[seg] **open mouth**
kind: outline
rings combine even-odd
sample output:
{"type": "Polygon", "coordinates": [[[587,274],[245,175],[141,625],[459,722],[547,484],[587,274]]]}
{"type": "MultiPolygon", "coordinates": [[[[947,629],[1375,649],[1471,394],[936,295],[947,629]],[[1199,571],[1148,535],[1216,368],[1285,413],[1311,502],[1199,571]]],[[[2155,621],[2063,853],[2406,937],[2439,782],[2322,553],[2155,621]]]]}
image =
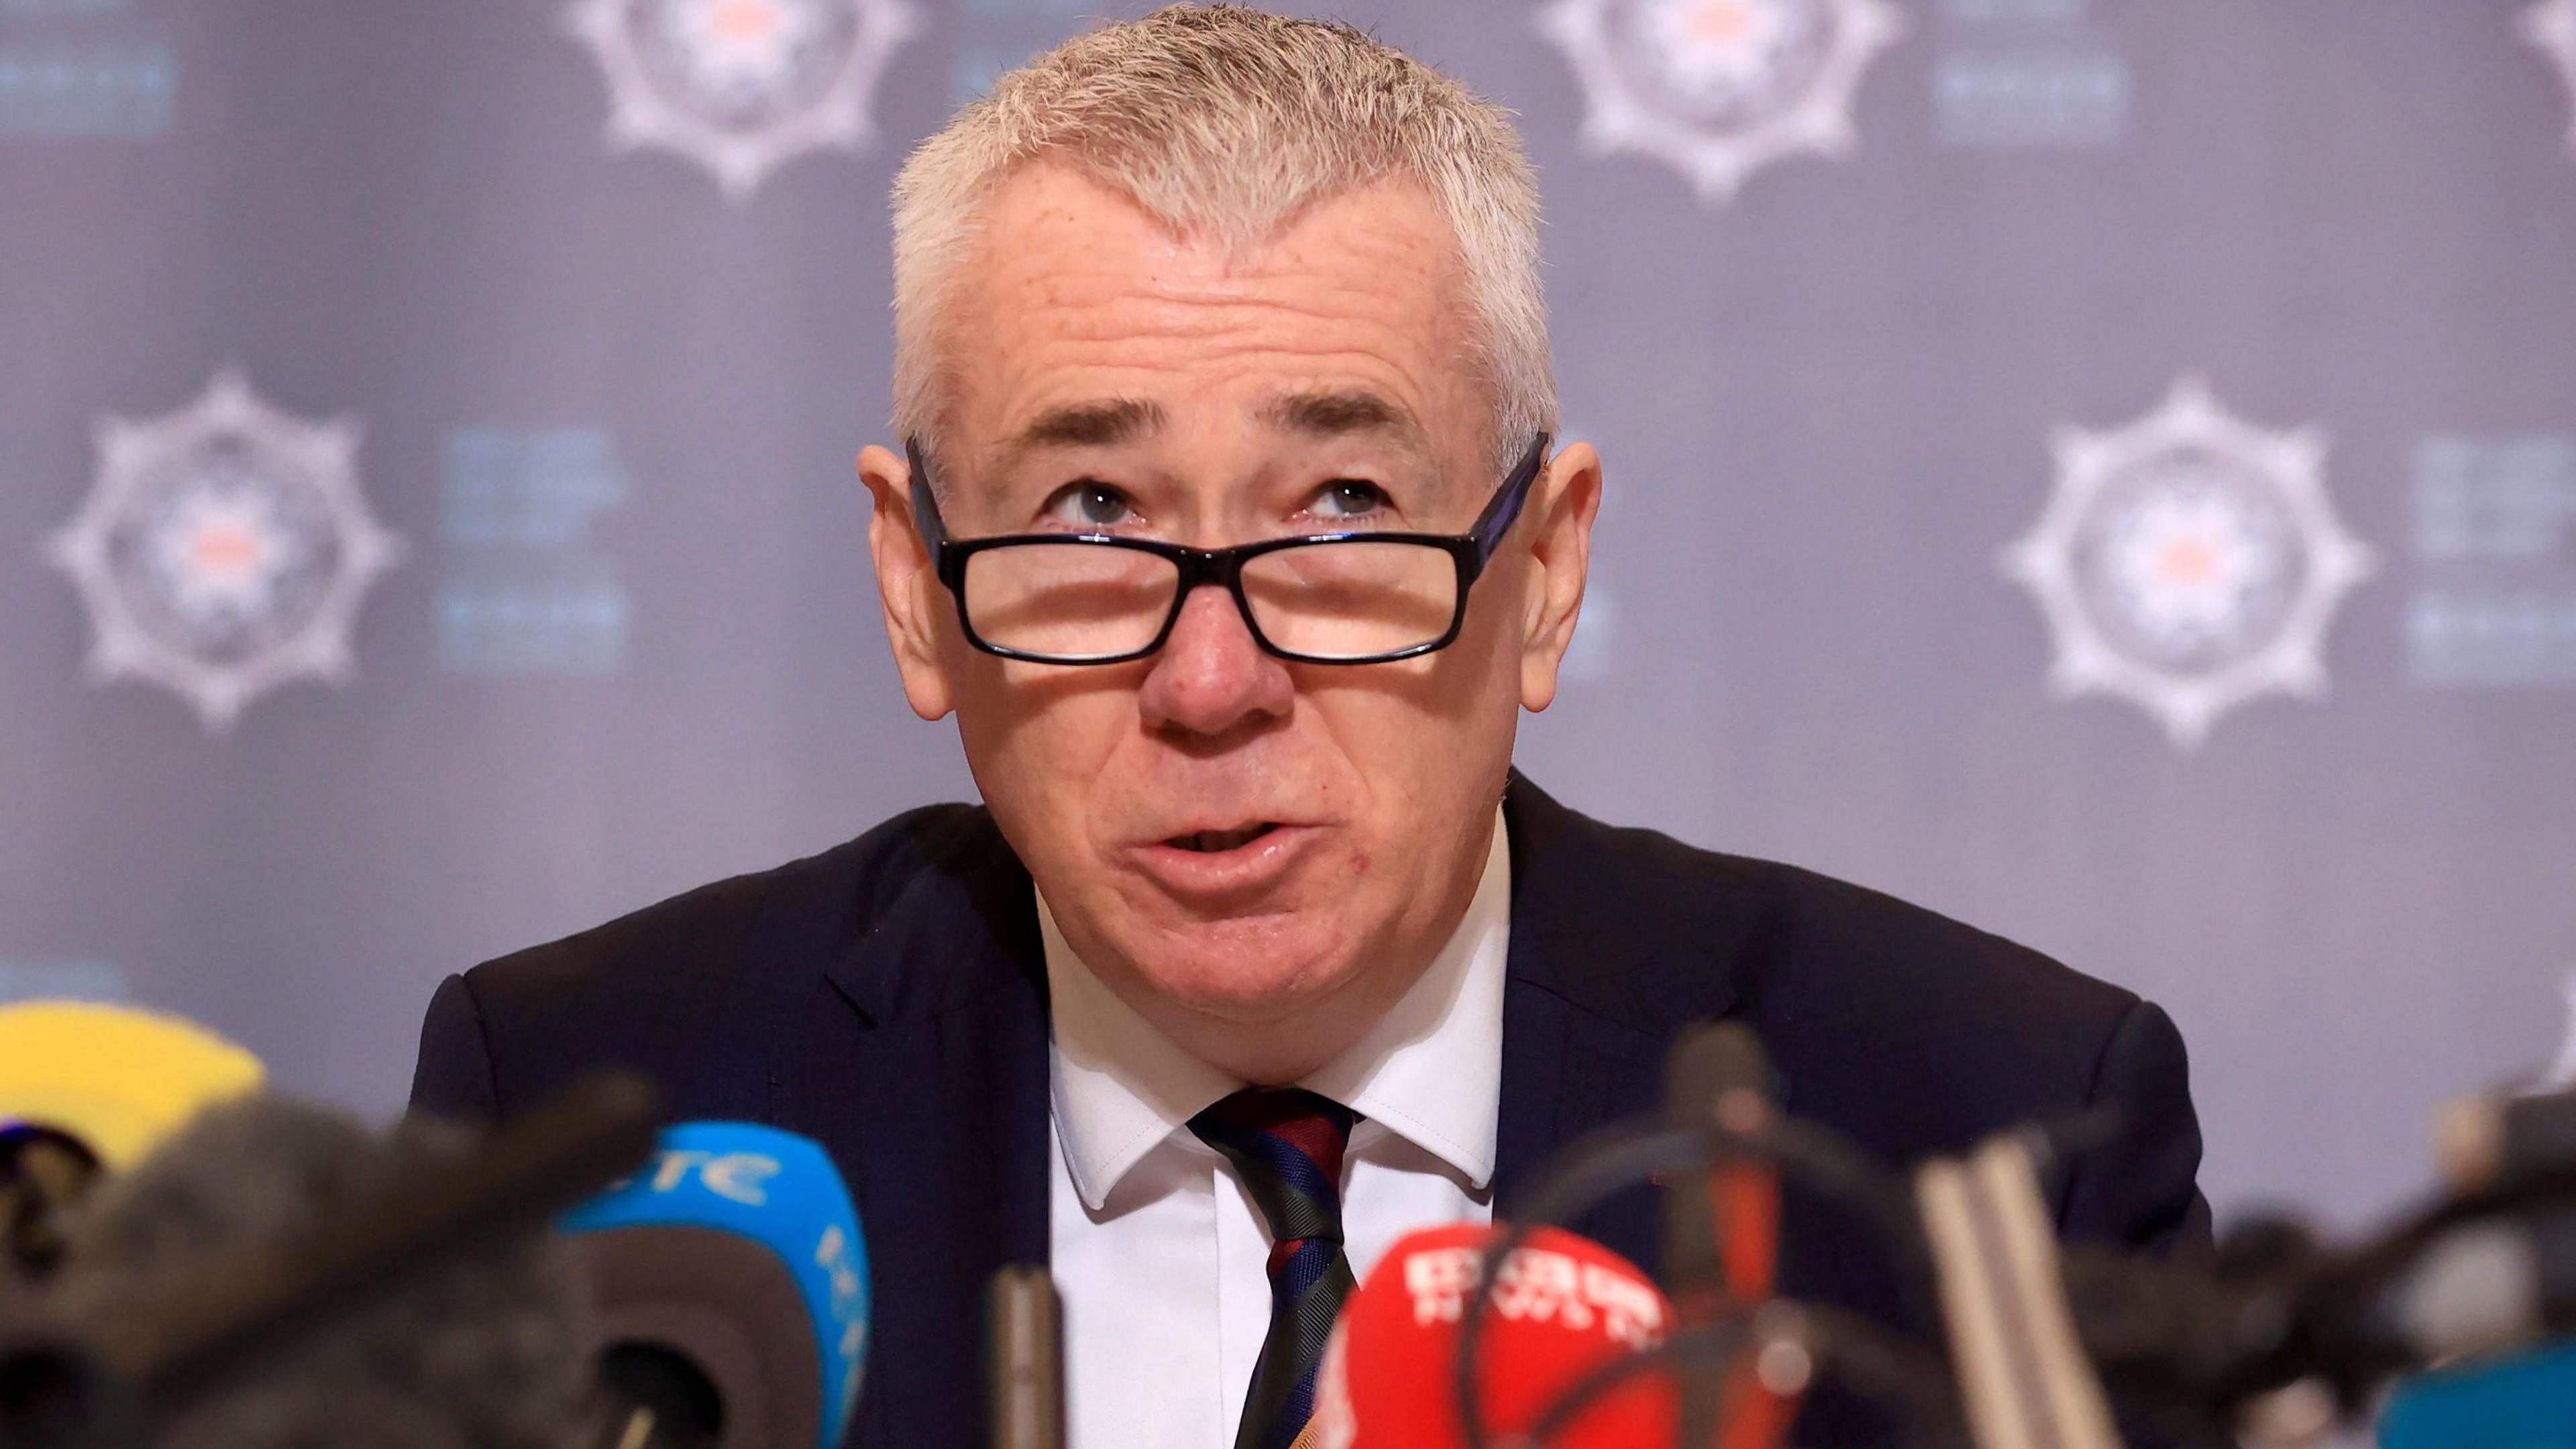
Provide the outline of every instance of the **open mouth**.
{"type": "Polygon", "coordinates": [[[1261,822],[1249,826],[1223,831],[1200,831],[1170,838],[1164,843],[1173,848],[1199,853],[1220,853],[1238,849],[1278,829],[1276,822],[1261,822]]]}

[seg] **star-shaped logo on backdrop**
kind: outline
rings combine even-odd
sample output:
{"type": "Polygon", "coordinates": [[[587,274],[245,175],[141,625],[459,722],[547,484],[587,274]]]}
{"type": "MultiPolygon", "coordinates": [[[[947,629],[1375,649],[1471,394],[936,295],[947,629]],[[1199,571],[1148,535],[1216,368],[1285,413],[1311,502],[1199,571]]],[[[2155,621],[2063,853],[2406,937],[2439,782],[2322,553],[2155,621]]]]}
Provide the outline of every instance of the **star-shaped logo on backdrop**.
{"type": "Polygon", "coordinates": [[[162,684],[186,698],[210,731],[225,731],[257,694],[297,677],[341,681],[351,673],[350,626],[370,584],[401,557],[400,542],[375,523],[353,472],[359,430],[353,421],[306,422],[263,403],[235,370],[225,369],[197,402],[143,422],[105,416],[97,426],[98,469],[90,492],[76,518],[47,541],[46,553],[79,587],[94,628],[88,671],[97,683],[132,677],[162,684]]]}
{"type": "Polygon", "coordinates": [[[2226,710],[2268,693],[2315,699],[2325,691],[2322,641],[2339,600],[2374,569],[2373,552],[2339,524],[2323,486],[2324,436],[2313,427],[2271,432],[2230,416],[2197,379],[2185,377],[2149,415],[2107,432],[2062,428],[2055,439],[2055,489],[2035,529],[2004,551],[2002,567],[2037,598],[2055,643],[2052,685],[2063,696],[2103,691],[2150,711],[2178,747],[2194,748],[2226,710]]]}
{"type": "Polygon", "coordinates": [[[1855,90],[1872,59],[1905,31],[1904,17],[1883,0],[1553,0],[1538,15],[1539,30],[1565,53],[1587,98],[1581,137],[1594,152],[1636,151],[1679,170],[1709,205],[1730,200],[1753,171],[1796,153],[1841,156],[1856,142],[1851,110],[1855,90]]]}
{"type": "Polygon", "coordinates": [[[609,140],[619,150],[660,146],[704,165],[730,200],[747,197],[771,171],[800,154],[825,149],[857,150],[874,136],[869,110],[876,85],[895,49],[920,28],[917,12],[902,0],[573,0],[564,16],[565,29],[590,50],[605,74],[610,92],[609,140]]]}
{"type": "Polygon", "coordinates": [[[2570,97],[2571,117],[2566,143],[2571,154],[2576,156],[2576,0],[2542,0],[2521,13],[2520,25],[2523,36],[2544,51],[2554,62],[2570,97]]]}

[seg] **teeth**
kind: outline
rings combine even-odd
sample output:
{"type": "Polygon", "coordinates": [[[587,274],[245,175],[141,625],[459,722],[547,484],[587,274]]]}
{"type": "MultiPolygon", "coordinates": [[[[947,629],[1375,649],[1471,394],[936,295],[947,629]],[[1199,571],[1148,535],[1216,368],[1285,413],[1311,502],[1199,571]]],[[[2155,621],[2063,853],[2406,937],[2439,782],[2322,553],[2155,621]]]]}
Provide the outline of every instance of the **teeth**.
{"type": "Polygon", "coordinates": [[[1232,831],[1202,831],[1175,838],[1172,843],[1184,849],[1204,853],[1215,853],[1233,850],[1251,842],[1272,830],[1274,826],[1267,822],[1232,831]]]}

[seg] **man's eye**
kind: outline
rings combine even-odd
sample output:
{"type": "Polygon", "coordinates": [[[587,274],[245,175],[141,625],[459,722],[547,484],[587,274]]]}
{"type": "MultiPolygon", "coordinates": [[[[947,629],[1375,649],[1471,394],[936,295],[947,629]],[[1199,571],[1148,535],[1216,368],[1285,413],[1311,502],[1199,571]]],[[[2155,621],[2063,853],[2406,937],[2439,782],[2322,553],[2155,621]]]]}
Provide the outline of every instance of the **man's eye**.
{"type": "Polygon", "coordinates": [[[1133,521],[1134,509],[1127,495],[1116,487],[1091,480],[1082,480],[1065,486],[1049,499],[1044,512],[1049,520],[1087,530],[1106,528],[1133,521]]]}
{"type": "Polygon", "coordinates": [[[1365,518],[1385,511],[1391,502],[1385,491],[1373,483],[1356,479],[1337,479],[1323,485],[1316,495],[1312,510],[1322,517],[1341,520],[1365,518]]]}

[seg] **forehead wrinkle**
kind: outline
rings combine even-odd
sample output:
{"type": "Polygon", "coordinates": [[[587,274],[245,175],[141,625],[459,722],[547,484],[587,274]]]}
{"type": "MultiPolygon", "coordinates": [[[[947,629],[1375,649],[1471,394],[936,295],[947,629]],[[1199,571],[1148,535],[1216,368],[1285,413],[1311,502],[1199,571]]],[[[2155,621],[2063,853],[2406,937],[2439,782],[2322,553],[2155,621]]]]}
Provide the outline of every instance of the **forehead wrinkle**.
{"type": "MultiPolygon", "coordinates": [[[[1425,408],[1435,406],[1444,390],[1473,380],[1448,375],[1422,350],[1361,322],[1354,336],[1336,327],[1283,336],[1275,330],[1224,326],[1178,329],[1109,325],[1063,330],[1052,340],[1004,362],[1001,392],[1062,396],[1088,379],[1100,396],[1078,397],[1037,412],[1033,421],[1005,435],[1023,454],[1038,444],[1103,445],[1133,441],[1170,424],[1174,414],[1157,399],[1210,398],[1213,392],[1241,392],[1247,381],[1257,391],[1244,405],[1249,416],[1274,430],[1324,438],[1378,430],[1410,441],[1432,436],[1425,408]],[[1135,418],[1105,416],[1105,403],[1124,400],[1134,405],[1135,418]],[[1133,351],[1176,344],[1180,351],[1133,351]]],[[[1030,398],[1009,410],[1022,415],[1037,402],[1030,398]]]]}
{"type": "MultiPolygon", "coordinates": [[[[1006,435],[1044,399],[1158,398],[1177,421],[1182,404],[1254,369],[1277,369],[1241,406],[1257,410],[1286,393],[1374,392],[1408,414],[1420,440],[1396,438],[1431,456],[1450,451],[1453,402],[1482,411],[1484,379],[1468,365],[1459,259],[1447,227],[1408,213],[1353,215],[1356,193],[1332,198],[1255,246],[1223,247],[1206,237],[1174,234],[1117,197],[1042,196],[1032,189],[1001,208],[983,237],[968,301],[949,315],[959,333],[971,309],[1012,342],[967,359],[989,428],[1006,435]]],[[[1363,416],[1298,418],[1275,406],[1261,420],[1284,432],[1341,436],[1363,432],[1363,416]]]]}
{"type": "Polygon", "coordinates": [[[1335,342],[1360,340],[1349,334],[1363,328],[1416,343],[1425,352],[1440,350],[1420,344],[1425,332],[1446,336],[1450,317],[1436,296],[1414,306],[1389,307],[1387,298],[1362,285],[1331,282],[1313,296],[1301,297],[1287,291],[1222,291],[1149,282],[1140,285],[1121,279],[1103,279],[1087,288],[1064,287],[1019,303],[1023,315],[1052,317],[1068,338],[1097,341],[1141,340],[1157,336],[1186,340],[1220,339],[1233,334],[1257,334],[1281,320],[1347,334],[1335,342]]]}

